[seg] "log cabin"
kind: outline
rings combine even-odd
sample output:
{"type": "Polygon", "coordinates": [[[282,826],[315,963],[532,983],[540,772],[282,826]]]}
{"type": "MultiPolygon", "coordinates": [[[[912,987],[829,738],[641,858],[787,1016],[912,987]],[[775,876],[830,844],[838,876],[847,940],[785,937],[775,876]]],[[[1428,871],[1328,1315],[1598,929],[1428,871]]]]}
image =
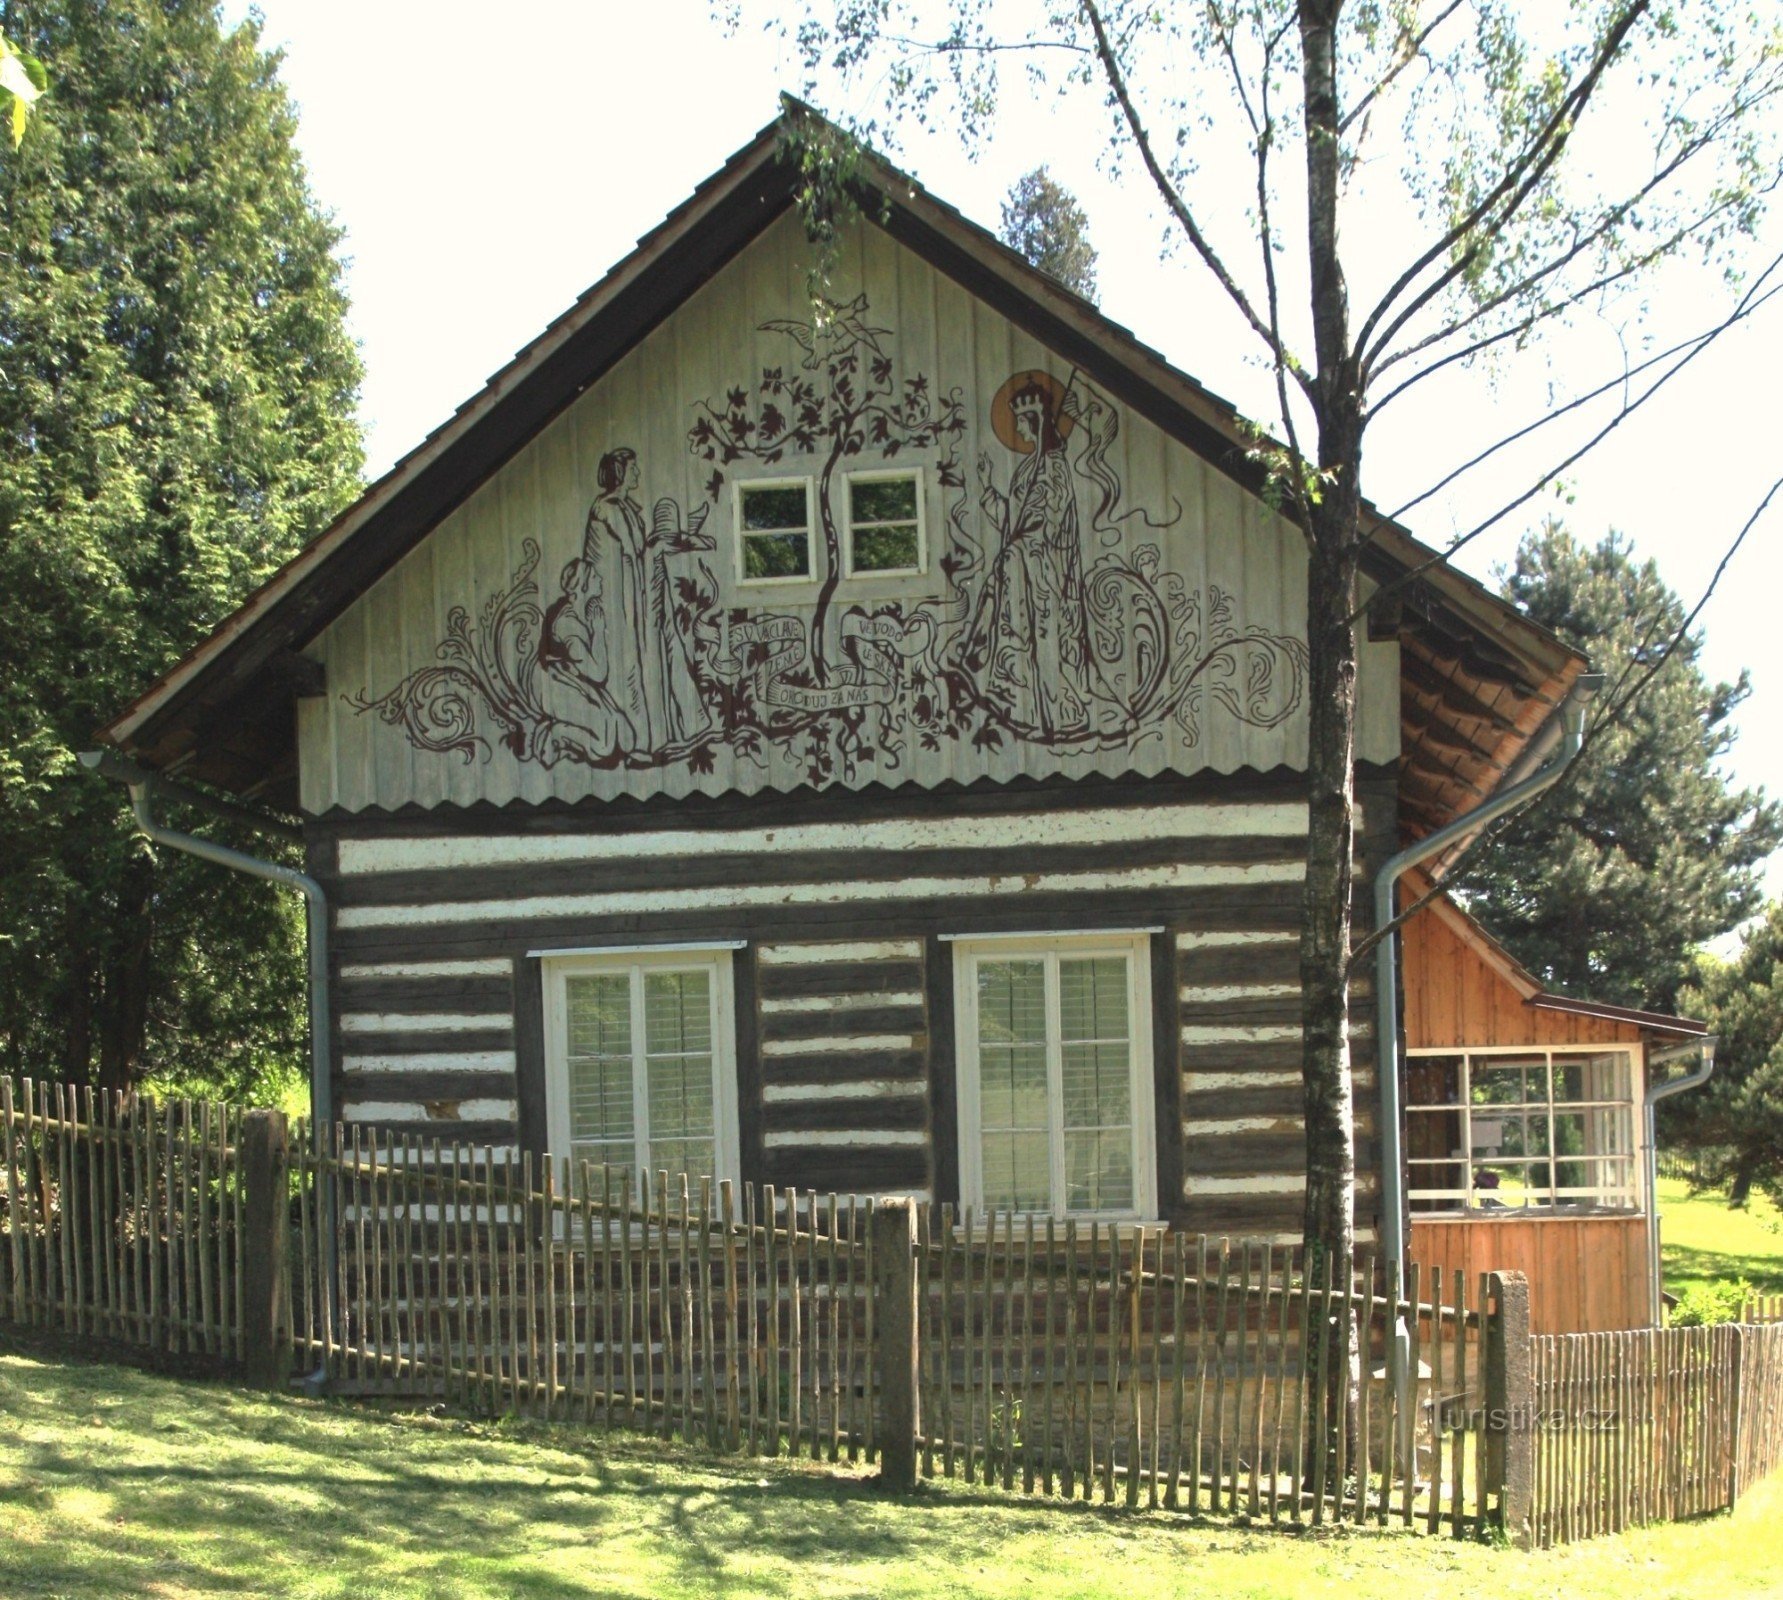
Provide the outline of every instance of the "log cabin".
{"type": "MultiPolygon", "coordinates": [[[[851,1192],[908,1193],[1014,1212],[1153,1220],[1196,1232],[1298,1239],[1304,1186],[1297,934],[1306,833],[1305,545],[1273,504],[1245,422],[1233,408],[896,170],[867,157],[820,297],[789,169],[770,126],[100,735],[137,769],[296,819],[324,914],[316,1102],[342,1119],[593,1160],[851,1192]]],[[[1647,1319],[1639,1110],[1648,1047],[1701,1028],[1546,996],[1455,904],[1438,897],[1404,929],[1404,1173],[1381,1171],[1373,991],[1358,977],[1352,1028],[1359,1243],[1379,1240],[1384,1195],[1406,1194],[1414,1250],[1450,1264],[1593,1277],[1591,1297],[1554,1288],[1548,1325],[1631,1326],[1647,1319]]],[[[1587,665],[1578,654],[1371,510],[1370,617],[1360,647],[1356,765],[1359,886],[1398,849],[1478,807],[1526,766],[1587,665]]]]}

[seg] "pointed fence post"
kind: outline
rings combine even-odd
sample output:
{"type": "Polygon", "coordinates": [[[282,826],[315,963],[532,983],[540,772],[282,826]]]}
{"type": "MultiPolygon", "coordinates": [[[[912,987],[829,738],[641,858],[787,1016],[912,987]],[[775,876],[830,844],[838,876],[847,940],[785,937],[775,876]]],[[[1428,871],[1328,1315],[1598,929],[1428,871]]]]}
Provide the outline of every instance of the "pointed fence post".
{"type": "Polygon", "coordinates": [[[881,1486],[894,1493],[906,1493],[915,1489],[917,1468],[918,1328],[914,1250],[915,1238],[915,1205],[908,1197],[879,1200],[872,1214],[876,1348],[874,1352],[880,1401],[881,1486]]]}
{"type": "Polygon", "coordinates": [[[288,1377],[292,1358],[292,1334],[290,1325],[288,1255],[289,1211],[287,1120],[281,1111],[259,1109],[246,1112],[241,1123],[241,1174],[244,1191],[243,1228],[236,1247],[243,1251],[242,1358],[247,1382],[259,1387],[281,1388],[288,1377]]]}
{"type": "MultiPolygon", "coordinates": [[[[1537,1398],[1533,1382],[1529,1287],[1524,1273],[1509,1271],[1489,1274],[1488,1292],[1496,1303],[1486,1354],[1487,1480],[1499,1493],[1500,1523],[1511,1543],[1521,1549],[1533,1548],[1533,1477],[1537,1398]]],[[[1482,1486],[1482,1514],[1487,1486],[1482,1486]]]]}

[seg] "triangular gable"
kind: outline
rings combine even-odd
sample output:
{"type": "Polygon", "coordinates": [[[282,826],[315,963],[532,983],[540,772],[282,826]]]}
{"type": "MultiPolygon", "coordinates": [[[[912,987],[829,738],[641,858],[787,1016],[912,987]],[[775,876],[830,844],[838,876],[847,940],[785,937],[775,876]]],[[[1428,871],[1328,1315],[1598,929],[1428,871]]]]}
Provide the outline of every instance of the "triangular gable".
{"type": "MultiPolygon", "coordinates": [[[[295,653],[313,639],[581,393],[789,208],[791,177],[776,156],[776,129],[768,128],[728,162],[629,256],[221,626],[216,633],[103,732],[103,737],[154,765],[290,804],[291,741],[288,729],[295,653]]],[[[1408,767],[1431,816],[1490,789],[1579,669],[1579,659],[1469,579],[1439,568],[1416,587],[1406,627],[1412,668],[1425,676],[1423,696],[1407,705],[1408,767]]],[[[870,159],[863,168],[868,209],[890,234],[1231,478],[1254,492],[1258,477],[1237,412],[893,169],[870,159]]],[[[1376,576],[1391,576],[1429,557],[1403,530],[1383,523],[1375,541],[1376,576]]]]}

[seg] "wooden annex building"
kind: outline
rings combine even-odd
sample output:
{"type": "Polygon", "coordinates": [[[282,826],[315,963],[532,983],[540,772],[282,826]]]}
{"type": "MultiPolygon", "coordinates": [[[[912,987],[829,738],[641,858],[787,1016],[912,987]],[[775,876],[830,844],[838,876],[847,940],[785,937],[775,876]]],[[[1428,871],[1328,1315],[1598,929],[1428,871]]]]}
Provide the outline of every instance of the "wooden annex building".
{"type": "MultiPolygon", "coordinates": [[[[329,1072],[337,1115],[604,1161],[852,1192],[916,1192],[985,1209],[1152,1219],[1197,1232],[1299,1238],[1303,1186],[1297,933],[1306,830],[1305,552],[1298,530],[1271,509],[1233,409],[892,168],[866,161],[862,215],[843,230],[832,300],[813,306],[791,175],[769,127],[101,735],[142,767],[297,818],[328,905],[329,1072]]],[[[1409,924],[1405,941],[1406,1149],[1416,1249],[1473,1265],[1572,1271],[1600,1249],[1585,1224],[1646,1237],[1637,1174],[1646,1043],[1691,1027],[1548,998],[1442,900],[1409,924]]],[[[1397,849],[1475,807],[1531,757],[1586,663],[1476,582],[1432,565],[1373,614],[1360,650],[1360,884],[1397,849]]],[[[1360,1239],[1377,1238],[1382,1204],[1372,991],[1359,981],[1354,1022],[1360,1239]]],[[[1368,565],[1371,586],[1423,565],[1432,552],[1380,518],[1368,565]]],[[[1612,1327],[1633,1315],[1630,1291],[1554,1314],[1612,1327]]]]}

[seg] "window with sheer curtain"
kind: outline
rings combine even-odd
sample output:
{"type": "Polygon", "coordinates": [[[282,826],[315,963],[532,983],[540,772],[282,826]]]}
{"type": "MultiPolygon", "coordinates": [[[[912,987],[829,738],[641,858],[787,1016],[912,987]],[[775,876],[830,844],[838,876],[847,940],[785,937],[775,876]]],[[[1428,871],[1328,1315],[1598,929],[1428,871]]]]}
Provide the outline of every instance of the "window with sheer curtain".
{"type": "Polygon", "coordinates": [[[1151,1096],[1149,966],[1144,937],[982,940],[956,944],[962,1198],[979,1209],[1056,1216],[1152,1217],[1157,1213],[1151,1096]]]}
{"type": "Polygon", "coordinates": [[[737,1176],[729,953],[674,953],[659,955],[550,957],[545,964],[551,1150],[553,1154],[592,1164],[715,1179],[737,1176]]]}

